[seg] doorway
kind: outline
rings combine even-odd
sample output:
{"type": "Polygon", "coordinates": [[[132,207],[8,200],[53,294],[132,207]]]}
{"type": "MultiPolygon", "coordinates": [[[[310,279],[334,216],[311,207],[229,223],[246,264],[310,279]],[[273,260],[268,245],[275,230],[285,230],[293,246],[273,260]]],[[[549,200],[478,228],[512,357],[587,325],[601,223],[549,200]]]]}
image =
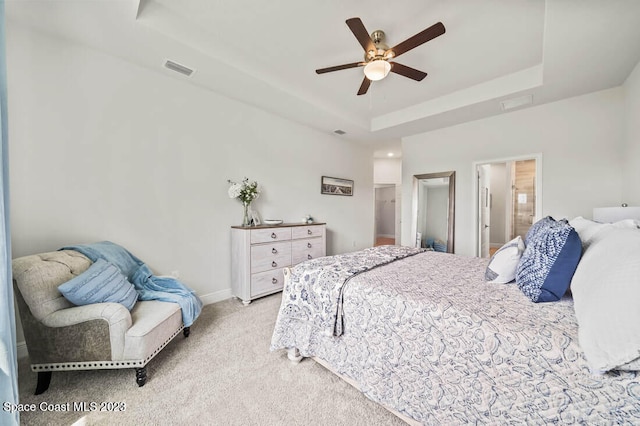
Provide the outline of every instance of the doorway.
{"type": "Polygon", "coordinates": [[[384,245],[396,245],[396,208],[400,206],[397,201],[397,192],[396,185],[391,184],[387,185],[375,185],[375,233],[374,238],[375,246],[384,245]]]}
{"type": "Polygon", "coordinates": [[[490,257],[503,245],[517,236],[524,238],[531,225],[541,217],[541,155],[535,155],[526,157],[498,160],[475,164],[477,204],[475,219],[477,226],[477,255],[481,257],[490,257]]]}

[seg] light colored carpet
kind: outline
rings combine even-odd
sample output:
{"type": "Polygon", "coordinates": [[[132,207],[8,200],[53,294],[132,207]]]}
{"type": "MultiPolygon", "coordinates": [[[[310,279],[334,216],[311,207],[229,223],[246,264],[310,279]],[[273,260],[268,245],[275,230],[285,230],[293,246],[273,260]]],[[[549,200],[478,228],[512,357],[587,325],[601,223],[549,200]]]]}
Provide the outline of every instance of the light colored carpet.
{"type": "Polygon", "coordinates": [[[20,361],[19,370],[20,403],[26,404],[46,402],[52,404],[80,402],[125,402],[125,412],[25,412],[20,416],[23,425],[66,424],[115,424],[124,425],[163,424],[253,425],[399,425],[404,423],[379,405],[369,400],[357,390],[312,360],[306,359],[297,365],[288,361],[285,351],[269,352],[269,345],[281,297],[280,293],[254,301],[248,308],[233,299],[206,306],[191,330],[191,336],[185,340],[180,334],[148,364],[148,382],[140,389],[136,384],[133,369],[118,370],[54,372],[49,390],[35,397],[36,373],[31,372],[26,358],[20,361]]]}

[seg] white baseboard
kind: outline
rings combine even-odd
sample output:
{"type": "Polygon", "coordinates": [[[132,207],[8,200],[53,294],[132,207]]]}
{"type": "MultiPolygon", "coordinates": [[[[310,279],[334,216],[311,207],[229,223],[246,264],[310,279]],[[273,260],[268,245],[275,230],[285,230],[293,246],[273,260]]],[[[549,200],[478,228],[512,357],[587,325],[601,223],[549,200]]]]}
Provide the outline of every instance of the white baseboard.
{"type": "Polygon", "coordinates": [[[395,238],[395,234],[377,234],[377,237],[388,238],[395,238]]]}
{"type": "MultiPolygon", "coordinates": [[[[230,288],[228,289],[222,290],[200,296],[200,298],[205,306],[206,305],[214,303],[231,298],[233,296],[230,288]]],[[[17,350],[17,359],[28,357],[28,352],[26,342],[22,341],[23,342],[17,342],[16,346],[17,350]]]]}
{"type": "Polygon", "coordinates": [[[505,243],[490,243],[490,247],[493,248],[498,248],[502,247],[505,243]]]}
{"type": "Polygon", "coordinates": [[[231,288],[218,291],[199,296],[202,301],[204,305],[215,303],[233,297],[232,293],[231,288]]]}

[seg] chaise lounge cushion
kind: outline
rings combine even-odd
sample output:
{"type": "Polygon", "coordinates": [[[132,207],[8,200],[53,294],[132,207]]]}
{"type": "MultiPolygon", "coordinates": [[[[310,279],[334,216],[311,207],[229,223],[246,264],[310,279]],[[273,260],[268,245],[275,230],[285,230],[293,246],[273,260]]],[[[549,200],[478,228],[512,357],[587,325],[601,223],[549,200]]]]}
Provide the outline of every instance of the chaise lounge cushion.
{"type": "Polygon", "coordinates": [[[131,312],[132,321],[133,325],[126,331],[125,338],[124,351],[120,359],[140,359],[144,360],[155,354],[154,351],[165,346],[181,329],[182,321],[182,316],[180,306],[176,303],[157,301],[139,301],[131,312]]]}

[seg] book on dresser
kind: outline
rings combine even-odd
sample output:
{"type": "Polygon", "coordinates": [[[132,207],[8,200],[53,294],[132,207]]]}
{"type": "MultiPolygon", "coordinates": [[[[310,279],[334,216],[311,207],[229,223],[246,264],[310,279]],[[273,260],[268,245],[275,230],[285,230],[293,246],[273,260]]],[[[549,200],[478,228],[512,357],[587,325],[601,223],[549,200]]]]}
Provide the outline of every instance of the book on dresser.
{"type": "Polygon", "coordinates": [[[263,225],[248,227],[235,226],[231,227],[231,275],[233,295],[247,305],[254,299],[274,293],[282,290],[284,282],[283,268],[292,266],[301,262],[326,255],[326,223],[298,224],[285,224],[276,225],[263,225]]]}

